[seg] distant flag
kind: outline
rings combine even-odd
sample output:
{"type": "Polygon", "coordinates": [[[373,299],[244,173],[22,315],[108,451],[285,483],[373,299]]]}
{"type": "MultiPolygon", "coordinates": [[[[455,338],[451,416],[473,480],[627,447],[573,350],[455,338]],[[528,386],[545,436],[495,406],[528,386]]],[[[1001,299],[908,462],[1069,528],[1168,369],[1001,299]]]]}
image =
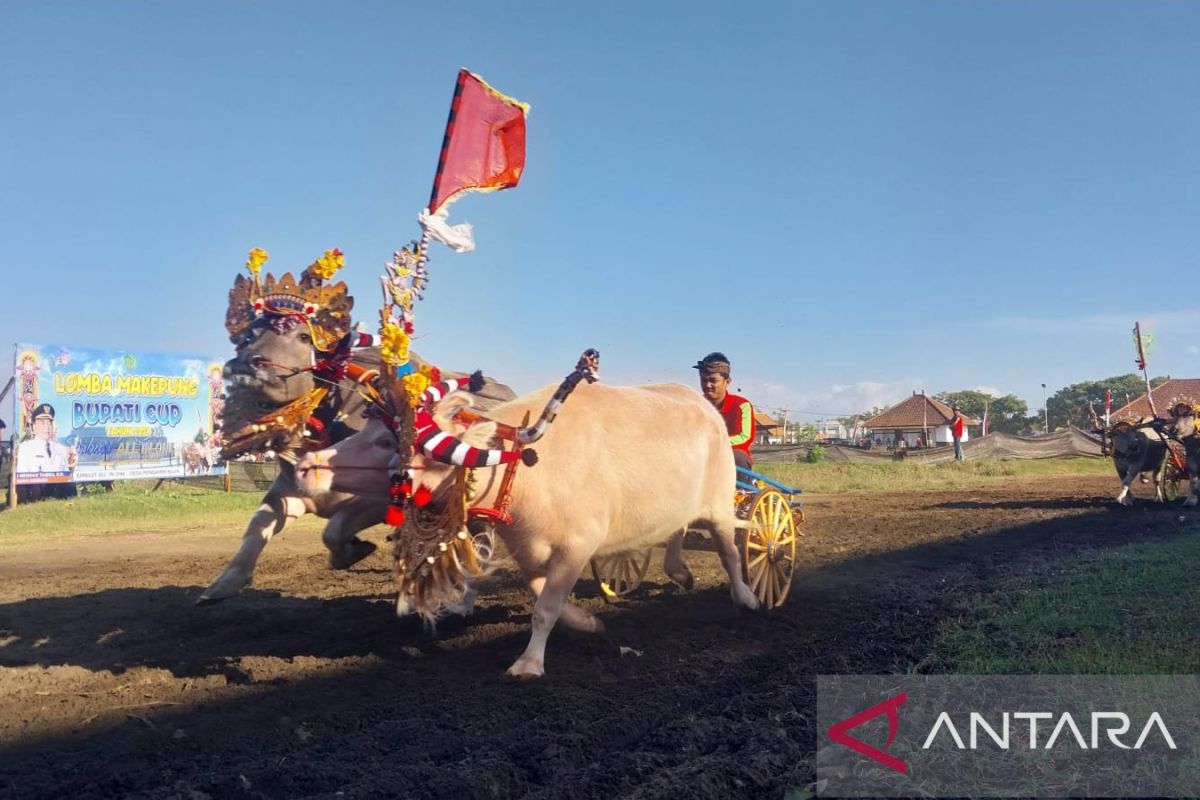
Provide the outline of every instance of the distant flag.
{"type": "Polygon", "coordinates": [[[1153,342],[1152,334],[1141,329],[1140,322],[1134,322],[1133,335],[1136,353],[1136,362],[1143,375],[1145,383],[1148,403],[1152,416],[1157,416],[1150,380],[1148,375],[1146,354],[1150,349],[1153,342]]]}
{"type": "Polygon", "coordinates": [[[418,218],[432,237],[463,253],[475,248],[470,225],[449,226],[446,206],[467,191],[494,191],[513,187],[518,184],[525,165],[526,125],[525,118],[530,106],[497,92],[477,75],[462,68],[459,73],[428,208],[418,218]]]}
{"type": "Polygon", "coordinates": [[[987,436],[989,429],[989,410],[988,401],[985,400],[985,409],[982,420],[982,436],[987,436]]]}
{"type": "Polygon", "coordinates": [[[1152,332],[1141,330],[1140,322],[1136,322],[1133,331],[1133,338],[1135,350],[1135,362],[1139,370],[1145,370],[1147,366],[1147,354],[1151,351],[1154,340],[1152,332]]]}

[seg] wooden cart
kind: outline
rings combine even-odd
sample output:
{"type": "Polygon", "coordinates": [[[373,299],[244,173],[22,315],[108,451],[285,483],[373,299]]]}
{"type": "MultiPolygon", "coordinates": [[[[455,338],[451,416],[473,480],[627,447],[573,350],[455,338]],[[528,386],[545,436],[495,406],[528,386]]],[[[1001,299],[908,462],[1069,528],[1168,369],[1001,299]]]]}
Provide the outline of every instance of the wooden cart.
{"type": "MultiPolygon", "coordinates": [[[[739,466],[734,501],[738,520],[736,541],[741,554],[743,576],[764,608],[776,608],[786,601],[796,567],[797,540],[805,520],[802,503],[793,499],[804,490],[789,487],[762,474],[739,466]]],[[[641,585],[649,568],[652,549],[618,553],[591,560],[591,570],[606,600],[614,601],[633,592],[641,585]]]]}

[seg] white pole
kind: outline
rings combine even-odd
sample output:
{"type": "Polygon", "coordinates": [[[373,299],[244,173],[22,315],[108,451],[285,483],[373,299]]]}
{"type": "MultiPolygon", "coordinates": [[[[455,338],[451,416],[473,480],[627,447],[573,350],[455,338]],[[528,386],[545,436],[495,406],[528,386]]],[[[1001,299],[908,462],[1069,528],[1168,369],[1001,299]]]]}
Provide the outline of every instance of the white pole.
{"type": "Polygon", "coordinates": [[[1044,403],[1044,433],[1048,435],[1049,431],[1048,426],[1048,405],[1046,388],[1047,384],[1042,383],[1044,403]]]}

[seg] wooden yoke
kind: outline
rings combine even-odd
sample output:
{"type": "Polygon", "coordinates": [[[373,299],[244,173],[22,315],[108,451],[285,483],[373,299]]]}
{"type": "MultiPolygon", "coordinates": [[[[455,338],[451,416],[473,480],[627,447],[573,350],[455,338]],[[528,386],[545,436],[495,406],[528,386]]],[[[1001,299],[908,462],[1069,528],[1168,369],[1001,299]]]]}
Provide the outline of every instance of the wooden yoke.
{"type": "MultiPolygon", "coordinates": [[[[464,409],[459,411],[454,415],[453,419],[466,425],[470,425],[480,422],[494,422],[497,426],[495,435],[502,440],[513,442],[517,442],[517,433],[518,429],[506,424],[495,421],[476,413],[464,409]]],[[[525,422],[527,423],[529,419],[528,411],[525,416],[525,422]]]]}
{"type": "Polygon", "coordinates": [[[347,362],[344,367],[346,377],[358,384],[372,388],[374,380],[380,376],[378,370],[373,369],[369,369],[353,362],[347,362]]]}
{"type": "MultiPolygon", "coordinates": [[[[486,520],[495,525],[510,525],[514,518],[508,513],[512,500],[511,492],[516,470],[521,461],[517,459],[507,464],[497,496],[495,504],[491,508],[473,507],[468,510],[468,517],[486,520]]],[[[503,427],[513,434],[506,436],[502,435],[498,426],[497,434],[508,440],[513,442],[513,451],[519,452],[523,447],[520,443],[515,441],[515,428],[507,425],[503,427]]],[[[466,412],[459,412],[456,418],[462,420],[465,414],[471,417],[473,421],[485,419],[477,415],[466,412]]],[[[530,412],[526,411],[522,423],[522,427],[527,426],[530,420],[530,412]]]]}

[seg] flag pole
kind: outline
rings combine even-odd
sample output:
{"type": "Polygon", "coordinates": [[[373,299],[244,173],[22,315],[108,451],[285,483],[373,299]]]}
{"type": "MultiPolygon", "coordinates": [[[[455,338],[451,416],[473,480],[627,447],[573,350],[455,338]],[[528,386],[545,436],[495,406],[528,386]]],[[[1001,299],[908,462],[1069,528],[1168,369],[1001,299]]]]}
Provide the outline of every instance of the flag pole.
{"type": "MultiPolygon", "coordinates": [[[[445,166],[449,147],[456,122],[464,85],[468,72],[465,68],[461,68],[458,74],[441,146],[438,163],[433,182],[428,207],[430,215],[436,211],[434,205],[437,199],[438,191],[445,166]]],[[[426,260],[426,253],[430,238],[429,230],[423,226],[421,239],[418,245],[418,258],[419,264],[424,264],[426,260]]]]}

